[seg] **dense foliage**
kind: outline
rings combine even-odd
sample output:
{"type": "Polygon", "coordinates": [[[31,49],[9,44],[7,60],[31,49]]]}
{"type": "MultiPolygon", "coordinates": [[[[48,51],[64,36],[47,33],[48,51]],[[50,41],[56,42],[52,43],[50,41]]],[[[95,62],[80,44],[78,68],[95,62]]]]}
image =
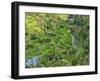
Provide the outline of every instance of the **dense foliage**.
{"type": "Polygon", "coordinates": [[[87,15],[81,15],[63,14],[58,14],[42,13],[38,13],[26,12],[25,15],[25,58],[26,62],[30,59],[35,58],[33,57],[38,57],[37,60],[36,64],[26,64],[26,68],[39,67],[48,67],[65,66],[71,66],[84,65],[88,65],[89,63],[89,16],[87,15]]]}

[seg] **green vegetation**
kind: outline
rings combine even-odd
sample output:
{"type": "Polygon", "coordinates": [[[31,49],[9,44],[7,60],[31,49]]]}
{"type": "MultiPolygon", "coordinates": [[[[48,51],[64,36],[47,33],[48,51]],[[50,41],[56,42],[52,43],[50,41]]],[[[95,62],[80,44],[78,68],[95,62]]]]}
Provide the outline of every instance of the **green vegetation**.
{"type": "Polygon", "coordinates": [[[25,66],[26,68],[39,67],[48,67],[65,66],[72,66],[85,65],[89,65],[89,16],[87,15],[78,15],[64,14],[60,14],[42,13],[38,13],[26,12],[25,15],[25,58],[26,62],[30,59],[37,56],[38,57],[38,61],[35,65],[31,64],[26,64],[25,66]]]}

